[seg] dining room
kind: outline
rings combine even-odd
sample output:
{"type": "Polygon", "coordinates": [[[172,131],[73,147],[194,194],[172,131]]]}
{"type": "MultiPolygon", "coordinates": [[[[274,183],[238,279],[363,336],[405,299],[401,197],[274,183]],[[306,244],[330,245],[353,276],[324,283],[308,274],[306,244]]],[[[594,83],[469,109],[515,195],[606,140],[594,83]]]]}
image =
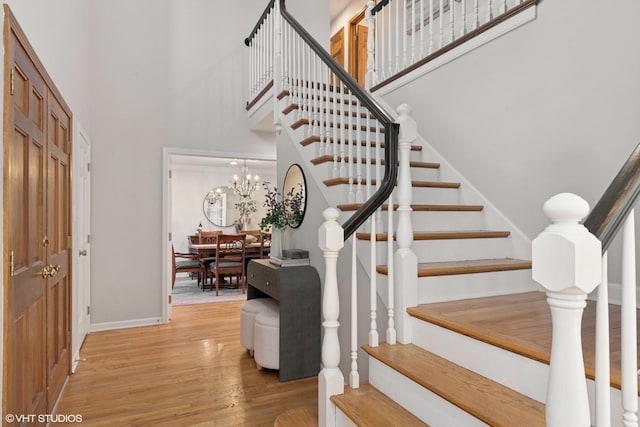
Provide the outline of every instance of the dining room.
{"type": "Polygon", "coordinates": [[[250,259],[268,256],[270,245],[269,236],[260,232],[260,221],[265,213],[264,201],[266,192],[262,183],[274,185],[277,181],[275,160],[193,155],[171,155],[170,160],[170,220],[171,240],[174,255],[172,261],[174,270],[178,266],[172,282],[171,298],[173,306],[245,299],[246,293],[243,274],[250,259]],[[216,253],[225,249],[225,245],[227,249],[225,266],[231,264],[232,251],[238,253],[238,248],[242,247],[242,263],[244,268],[237,271],[232,268],[224,268],[216,266],[216,253]],[[225,244],[218,244],[219,235],[239,235],[225,244]]]}

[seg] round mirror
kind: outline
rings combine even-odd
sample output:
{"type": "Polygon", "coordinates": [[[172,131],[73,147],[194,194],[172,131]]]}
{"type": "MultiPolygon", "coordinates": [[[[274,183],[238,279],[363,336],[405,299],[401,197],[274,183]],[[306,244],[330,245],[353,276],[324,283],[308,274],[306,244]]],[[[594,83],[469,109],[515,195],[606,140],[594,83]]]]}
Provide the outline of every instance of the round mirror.
{"type": "Polygon", "coordinates": [[[223,227],[231,225],[235,222],[239,221],[240,217],[240,212],[238,212],[236,204],[239,202],[239,197],[226,187],[217,187],[209,191],[205,196],[203,202],[203,212],[208,221],[216,226],[223,227]]]}
{"type": "Polygon", "coordinates": [[[304,174],[302,168],[297,164],[292,164],[289,168],[285,176],[283,187],[283,197],[285,201],[285,210],[288,225],[293,228],[297,228],[302,224],[306,209],[306,183],[304,174]]]}

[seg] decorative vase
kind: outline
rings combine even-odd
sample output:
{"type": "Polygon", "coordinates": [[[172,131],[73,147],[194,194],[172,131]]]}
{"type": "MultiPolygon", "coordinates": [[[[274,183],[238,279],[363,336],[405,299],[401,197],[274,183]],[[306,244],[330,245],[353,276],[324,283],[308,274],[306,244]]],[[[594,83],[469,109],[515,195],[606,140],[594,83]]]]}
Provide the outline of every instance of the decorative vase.
{"type": "Polygon", "coordinates": [[[283,231],[272,225],[271,230],[271,237],[270,256],[272,257],[281,258],[282,254],[282,235],[283,231]]]}

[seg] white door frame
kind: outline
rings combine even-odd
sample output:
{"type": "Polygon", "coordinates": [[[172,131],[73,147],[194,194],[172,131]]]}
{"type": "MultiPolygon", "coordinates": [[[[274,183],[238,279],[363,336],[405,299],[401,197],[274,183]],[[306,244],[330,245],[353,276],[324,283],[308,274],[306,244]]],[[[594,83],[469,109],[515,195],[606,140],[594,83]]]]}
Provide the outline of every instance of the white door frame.
{"type": "Polygon", "coordinates": [[[86,132],[79,123],[74,122],[75,135],[72,159],[72,233],[73,237],[72,248],[72,349],[73,356],[71,372],[75,371],[79,358],[80,348],[90,329],[90,315],[89,311],[90,303],[90,244],[89,239],[91,227],[91,176],[90,171],[91,149],[91,142],[86,132]]]}
{"type": "Polygon", "coordinates": [[[172,308],[169,302],[169,296],[171,295],[172,267],[172,255],[170,249],[172,241],[171,238],[171,226],[172,222],[171,213],[171,183],[170,179],[171,157],[175,155],[183,155],[201,157],[211,157],[235,159],[276,160],[276,155],[263,155],[243,153],[209,151],[170,147],[164,147],[162,158],[162,236],[162,278],[161,283],[162,289],[161,296],[162,316],[161,321],[166,324],[172,316],[172,308]]]}

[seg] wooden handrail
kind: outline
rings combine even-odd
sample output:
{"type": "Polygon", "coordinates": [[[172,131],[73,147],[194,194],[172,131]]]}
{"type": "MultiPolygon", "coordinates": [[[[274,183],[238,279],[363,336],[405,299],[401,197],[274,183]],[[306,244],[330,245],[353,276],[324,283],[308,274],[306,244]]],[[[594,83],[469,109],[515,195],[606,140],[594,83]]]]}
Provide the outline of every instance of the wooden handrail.
{"type": "Polygon", "coordinates": [[[398,170],[398,148],[399,126],[394,120],[377,102],[369,93],[362,89],[352,76],[347,73],[315,39],[288,12],[285,5],[285,0],[280,0],[281,12],[283,17],[324,63],[344,84],[348,89],[358,100],[384,126],[385,144],[384,148],[385,156],[385,170],[382,182],[378,189],[342,226],[344,230],[344,239],[347,240],[388,198],[394,189],[398,170]]]}
{"type": "Polygon", "coordinates": [[[275,0],[270,0],[267,6],[254,27],[249,36],[245,38],[244,42],[246,46],[250,46],[253,39],[255,35],[264,21],[265,21],[267,17],[271,12],[275,4],[275,0]]]}
{"type": "Polygon", "coordinates": [[[631,154],[591,212],[584,221],[583,225],[601,241],[603,253],[607,250],[613,239],[617,235],[628,215],[637,202],[640,195],[640,142],[631,154]]]}

